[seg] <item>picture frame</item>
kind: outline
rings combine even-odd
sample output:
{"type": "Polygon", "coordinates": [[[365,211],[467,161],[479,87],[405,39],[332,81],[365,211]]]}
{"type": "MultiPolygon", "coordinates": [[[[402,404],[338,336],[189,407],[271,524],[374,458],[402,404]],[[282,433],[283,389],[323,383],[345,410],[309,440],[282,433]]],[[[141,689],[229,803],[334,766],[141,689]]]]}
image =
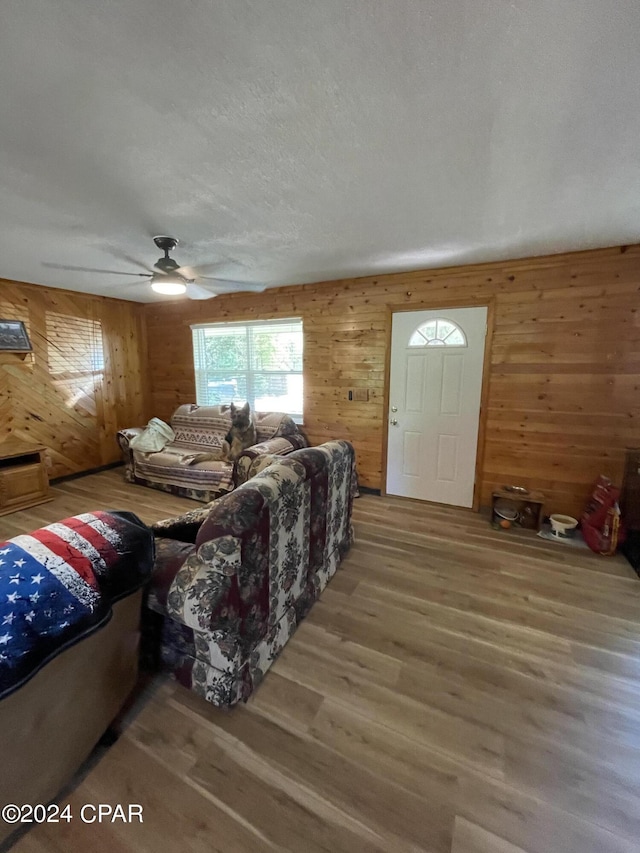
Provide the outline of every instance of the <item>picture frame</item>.
{"type": "Polygon", "coordinates": [[[32,347],[24,321],[0,319],[0,352],[16,352],[21,353],[32,352],[32,347]]]}

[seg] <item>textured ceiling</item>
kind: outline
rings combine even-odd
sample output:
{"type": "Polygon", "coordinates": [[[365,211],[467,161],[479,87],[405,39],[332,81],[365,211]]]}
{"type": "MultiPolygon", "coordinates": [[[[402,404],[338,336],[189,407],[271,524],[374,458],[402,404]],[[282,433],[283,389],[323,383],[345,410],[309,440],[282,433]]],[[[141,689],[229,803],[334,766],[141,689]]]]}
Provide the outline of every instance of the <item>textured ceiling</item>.
{"type": "Polygon", "coordinates": [[[160,256],[150,236],[171,233],[182,240],[175,257],[182,264],[210,263],[209,274],[276,285],[637,242],[640,235],[640,7],[636,0],[433,0],[2,0],[0,39],[0,277],[144,301],[157,297],[133,278],[59,270],[55,264],[136,272],[160,256]]]}

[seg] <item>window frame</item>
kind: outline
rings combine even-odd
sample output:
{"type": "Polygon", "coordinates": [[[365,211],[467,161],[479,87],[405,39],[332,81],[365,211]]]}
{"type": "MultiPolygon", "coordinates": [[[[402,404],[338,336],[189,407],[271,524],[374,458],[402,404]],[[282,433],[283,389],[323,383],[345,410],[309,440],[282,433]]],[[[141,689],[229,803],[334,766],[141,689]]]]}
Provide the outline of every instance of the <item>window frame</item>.
{"type": "MultiPolygon", "coordinates": [[[[300,376],[303,383],[304,364],[299,370],[274,370],[258,369],[253,367],[253,340],[252,329],[265,330],[272,326],[282,326],[289,325],[299,326],[302,363],[304,359],[304,334],[303,319],[299,317],[285,317],[262,320],[199,323],[191,325],[193,358],[196,392],[196,401],[198,405],[217,405],[199,401],[199,396],[204,389],[200,375],[204,370],[209,373],[216,372],[227,375],[244,376],[246,380],[246,398],[249,402],[253,411],[256,411],[255,400],[255,378],[259,376],[278,377],[300,376]],[[246,337],[246,368],[236,369],[232,368],[226,369],[201,364],[202,354],[196,340],[197,333],[212,328],[223,330],[244,329],[246,337]]],[[[285,412],[297,423],[302,425],[304,416],[304,384],[300,412],[285,412]]]]}

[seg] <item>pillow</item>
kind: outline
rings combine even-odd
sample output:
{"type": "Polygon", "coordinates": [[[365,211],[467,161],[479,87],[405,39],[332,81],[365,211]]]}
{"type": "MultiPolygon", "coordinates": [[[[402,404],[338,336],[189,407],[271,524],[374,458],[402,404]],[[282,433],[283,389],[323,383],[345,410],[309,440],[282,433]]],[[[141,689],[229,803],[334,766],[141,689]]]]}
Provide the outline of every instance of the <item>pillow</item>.
{"type": "Polygon", "coordinates": [[[149,453],[161,451],[166,445],[174,441],[175,435],[173,428],[159,418],[152,418],[142,432],[131,439],[129,447],[144,453],[149,453]]]}

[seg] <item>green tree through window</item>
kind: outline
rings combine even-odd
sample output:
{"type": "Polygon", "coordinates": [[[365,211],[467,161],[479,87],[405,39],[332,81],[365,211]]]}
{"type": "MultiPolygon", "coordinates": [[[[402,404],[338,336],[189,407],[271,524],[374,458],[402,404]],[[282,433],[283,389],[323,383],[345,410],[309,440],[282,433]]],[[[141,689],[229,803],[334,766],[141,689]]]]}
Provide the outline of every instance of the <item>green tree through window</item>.
{"type": "Polygon", "coordinates": [[[201,405],[213,405],[233,402],[241,403],[247,400],[255,411],[285,411],[301,421],[303,398],[302,372],[303,364],[303,341],[302,320],[258,321],[254,323],[197,325],[192,327],[196,378],[197,402],[201,405]]]}

